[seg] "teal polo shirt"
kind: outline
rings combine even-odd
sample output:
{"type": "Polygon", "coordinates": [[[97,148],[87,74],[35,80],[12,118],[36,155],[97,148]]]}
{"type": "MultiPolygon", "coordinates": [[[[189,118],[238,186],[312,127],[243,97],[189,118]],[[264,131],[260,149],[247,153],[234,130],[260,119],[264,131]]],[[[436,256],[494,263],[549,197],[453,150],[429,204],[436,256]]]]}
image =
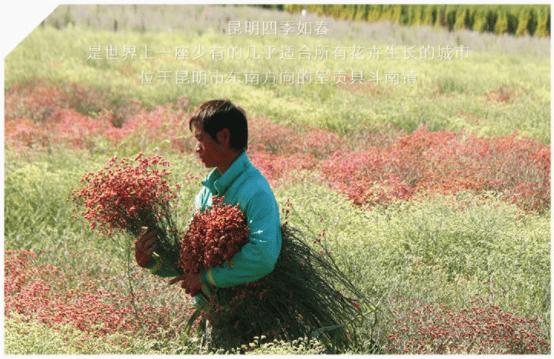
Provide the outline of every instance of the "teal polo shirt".
{"type": "Polygon", "coordinates": [[[195,204],[197,210],[202,210],[211,205],[213,196],[222,196],[227,204],[234,205],[238,204],[240,209],[244,212],[250,229],[249,240],[232,259],[234,264],[230,267],[226,263],[201,273],[201,279],[206,282],[218,287],[229,287],[260,279],[272,271],[279,255],[282,241],[280,216],[276,200],[267,180],[258,169],[254,167],[244,151],[221,176],[217,167],[202,181],[203,187],[196,197],[195,204]]]}
{"type": "MultiPolygon", "coordinates": [[[[202,182],[203,186],[195,199],[195,205],[198,212],[212,205],[212,199],[213,195],[224,197],[224,202],[231,205],[238,204],[240,209],[244,212],[250,229],[248,242],[232,258],[233,264],[230,268],[226,262],[218,267],[211,268],[200,273],[201,281],[220,287],[230,287],[244,283],[258,280],[270,273],[274,267],[280,252],[282,240],[280,217],[278,206],[273,193],[266,179],[257,168],[252,165],[244,151],[221,176],[217,168],[213,169],[207,177],[202,182]]],[[[162,257],[162,265],[151,273],[161,277],[173,277],[178,275],[168,266],[164,265],[162,257]]]]}

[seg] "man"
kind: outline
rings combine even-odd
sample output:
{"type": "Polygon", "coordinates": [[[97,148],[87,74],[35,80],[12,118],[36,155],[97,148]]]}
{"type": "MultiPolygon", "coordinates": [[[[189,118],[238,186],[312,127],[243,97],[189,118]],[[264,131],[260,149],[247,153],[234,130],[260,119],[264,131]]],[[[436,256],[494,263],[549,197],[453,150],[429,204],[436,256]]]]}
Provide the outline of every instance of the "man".
{"type": "Polygon", "coordinates": [[[280,252],[282,239],[279,212],[275,198],[266,179],[250,162],[246,153],[248,141],[248,128],[246,116],[243,110],[228,100],[212,100],[201,105],[192,115],[189,121],[189,127],[196,139],[195,151],[206,167],[213,169],[203,181],[203,187],[196,197],[195,204],[198,211],[211,205],[213,196],[224,196],[224,202],[233,205],[239,204],[239,208],[245,213],[250,230],[249,241],[232,259],[233,266],[226,264],[203,271],[199,275],[187,274],[178,276],[164,265],[164,259],[154,254],[155,248],[155,233],[149,233],[137,239],[135,255],[138,264],[149,269],[153,274],[163,277],[175,277],[168,282],[172,284],[180,282],[186,293],[194,296],[200,292],[203,284],[224,288],[255,281],[269,274],[273,269],[280,252]]]}

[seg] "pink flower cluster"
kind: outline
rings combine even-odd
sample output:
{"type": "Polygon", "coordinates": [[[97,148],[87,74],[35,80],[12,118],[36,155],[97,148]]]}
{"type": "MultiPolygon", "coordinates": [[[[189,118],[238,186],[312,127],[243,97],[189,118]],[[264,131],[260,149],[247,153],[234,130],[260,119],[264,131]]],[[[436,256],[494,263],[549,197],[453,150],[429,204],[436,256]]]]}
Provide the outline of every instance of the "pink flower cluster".
{"type": "MultiPolygon", "coordinates": [[[[309,174],[311,179],[319,177],[322,183],[345,195],[358,205],[386,205],[391,202],[421,196],[468,191],[478,196],[495,191],[504,199],[527,211],[544,212],[550,210],[550,147],[515,133],[508,136],[484,138],[462,132],[458,134],[447,131],[430,132],[424,125],[410,134],[396,129],[388,129],[383,133],[374,133],[360,127],[347,138],[329,130],[302,125],[279,125],[265,118],[253,117],[250,121],[250,158],[274,186],[301,180],[309,174]]],[[[65,88],[38,84],[33,88],[14,85],[6,100],[5,138],[7,146],[22,151],[29,148],[36,150],[52,149],[58,144],[75,148],[93,149],[100,139],[114,145],[124,142],[131,143],[139,148],[155,143],[170,151],[187,152],[192,151],[192,136],[188,135],[186,119],[190,116],[182,107],[188,105],[187,96],[181,97],[177,104],[169,103],[149,111],[134,104],[127,106],[124,114],[111,111],[102,111],[93,117],[85,115],[69,106],[76,98],[91,107],[107,104],[103,94],[77,87],[65,88]]]]}
{"type": "Polygon", "coordinates": [[[549,344],[544,341],[545,334],[536,319],[518,317],[501,309],[485,299],[478,298],[468,301],[466,308],[451,308],[438,304],[428,304],[412,303],[412,306],[400,305],[391,311],[395,319],[393,325],[393,332],[387,336],[387,343],[385,347],[385,354],[544,354],[550,352],[549,344]]]}
{"type": "MultiPolygon", "coordinates": [[[[32,252],[22,251],[5,251],[4,278],[5,315],[9,318],[18,313],[24,321],[35,320],[53,329],[62,329],[64,325],[69,325],[94,337],[102,337],[114,333],[135,333],[140,325],[151,337],[160,339],[164,336],[175,338],[180,335],[179,323],[185,322],[192,311],[189,302],[183,301],[181,296],[171,297],[160,283],[154,283],[150,277],[146,286],[136,286],[134,293],[135,305],[140,314],[137,318],[129,293],[121,283],[121,278],[113,276],[109,263],[96,262],[97,268],[93,276],[75,271],[72,267],[62,267],[40,264],[36,254],[32,252]]],[[[132,278],[138,284],[139,277],[132,278]]]]}
{"type": "Polygon", "coordinates": [[[526,210],[535,211],[543,211],[550,208],[550,148],[527,138],[520,138],[515,135],[485,139],[473,135],[457,134],[448,131],[428,132],[424,126],[409,135],[399,138],[392,144],[382,147],[372,147],[357,151],[345,151],[337,152],[327,159],[320,162],[318,167],[329,186],[346,195],[356,203],[373,205],[412,198],[415,194],[428,196],[437,193],[455,193],[461,191],[470,191],[478,195],[490,191],[502,193],[504,198],[526,210]]]}

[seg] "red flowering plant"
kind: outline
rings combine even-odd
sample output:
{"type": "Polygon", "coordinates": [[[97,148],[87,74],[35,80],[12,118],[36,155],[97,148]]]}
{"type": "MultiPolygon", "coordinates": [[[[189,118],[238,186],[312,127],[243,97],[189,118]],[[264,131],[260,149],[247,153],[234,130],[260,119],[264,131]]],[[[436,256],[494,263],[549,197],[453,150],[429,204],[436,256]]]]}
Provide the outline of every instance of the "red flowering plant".
{"type": "Polygon", "coordinates": [[[126,158],[119,160],[114,156],[99,172],[91,172],[84,175],[80,182],[86,184],[79,190],[72,191],[71,196],[77,207],[82,206],[86,209],[79,213],[91,224],[91,230],[97,229],[102,235],[112,236],[114,230],[125,231],[137,238],[148,231],[155,231],[157,235],[157,251],[167,264],[172,264],[177,273],[183,273],[178,264],[180,241],[180,233],[176,226],[173,214],[173,207],[178,198],[176,191],[181,187],[177,184],[172,188],[168,161],[159,156],[143,157],[142,152],[133,160],[126,158]]]}
{"type": "Polygon", "coordinates": [[[196,274],[203,270],[218,266],[226,261],[231,265],[231,258],[236,253],[248,242],[249,232],[244,212],[239,209],[239,205],[232,206],[224,203],[224,197],[213,196],[213,205],[205,210],[195,214],[182,240],[179,262],[179,266],[187,273],[192,273],[196,274]]]}

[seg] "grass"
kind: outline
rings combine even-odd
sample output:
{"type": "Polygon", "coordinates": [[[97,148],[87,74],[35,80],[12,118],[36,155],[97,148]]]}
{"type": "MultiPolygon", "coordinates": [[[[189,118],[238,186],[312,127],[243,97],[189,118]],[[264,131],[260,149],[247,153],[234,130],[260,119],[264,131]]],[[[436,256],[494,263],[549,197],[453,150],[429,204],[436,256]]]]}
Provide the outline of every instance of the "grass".
{"type": "MultiPolygon", "coordinates": [[[[286,19],[288,15],[241,7],[137,7],[98,6],[76,7],[60,7],[43,28],[39,27],[5,59],[5,250],[6,276],[5,354],[207,354],[199,338],[183,336],[179,330],[190,311],[191,300],[132,264],[129,239],[108,240],[91,231],[82,219],[76,219],[68,196],[84,173],[100,169],[112,155],[133,157],[139,152],[162,155],[171,162],[177,183],[189,172],[198,178],[180,192],[181,206],[177,211],[185,227],[194,196],[207,172],[192,155],[186,120],[191,109],[210,98],[227,97],[241,104],[248,112],[251,128],[251,158],[269,178],[281,208],[288,199],[292,204],[291,223],[315,235],[325,231],[324,242],[339,265],[378,309],[377,325],[359,324],[365,340],[348,354],[455,353],[550,353],[550,201],[541,202],[540,208],[523,205],[518,196],[550,196],[544,173],[549,174],[550,142],[550,57],[528,40],[417,28],[407,29],[380,24],[353,24],[332,20],[334,33],[327,38],[281,36],[273,38],[222,35],[226,16],[254,19],[286,19]],[[91,45],[127,44],[171,49],[184,44],[219,46],[336,46],[339,32],[349,42],[367,46],[439,44],[449,41],[471,44],[477,49],[465,60],[342,61],[223,61],[219,63],[206,59],[176,62],[169,55],[141,61],[85,61],[91,45]],[[418,85],[341,85],[254,85],[225,83],[200,85],[141,85],[139,76],[142,71],[179,70],[301,72],[306,67],[328,71],[350,70],[417,71],[418,85]],[[453,170],[448,179],[470,178],[465,182],[486,183],[499,164],[496,180],[528,185],[527,191],[509,193],[507,187],[468,187],[449,192],[427,189],[407,198],[397,194],[413,178],[420,177],[432,183],[432,171],[453,170]],[[486,160],[492,170],[471,173],[473,166],[423,168],[406,165],[405,158],[441,158],[471,143],[463,133],[477,135],[480,149],[492,148],[486,160]],[[406,174],[406,179],[368,182],[371,169],[383,164],[389,155],[393,163],[375,176],[406,174]],[[442,339],[437,331],[420,334],[426,325],[419,313],[435,317],[451,337],[442,339]],[[510,165],[503,143],[528,156],[520,167],[510,165]],[[370,204],[351,200],[368,194],[343,191],[345,182],[348,189],[370,190],[377,199],[370,204]],[[466,332],[477,331],[464,320],[491,327],[488,333],[469,340],[466,332]],[[452,148],[442,148],[440,138],[455,138],[452,148]],[[495,323],[513,326],[512,332],[493,329],[495,323]],[[182,25],[178,11],[197,21],[182,25]],[[386,148],[397,153],[365,158],[386,148]],[[322,174],[324,164],[331,167],[334,178],[322,174]],[[156,25],[167,18],[171,31],[156,25]],[[428,146],[418,150],[418,139],[425,140],[428,146]],[[341,166],[328,162],[336,154],[341,166]],[[118,19],[118,32],[112,30],[114,17],[118,19]],[[511,51],[527,45],[528,53],[511,51]],[[471,318],[466,310],[481,310],[471,318]]],[[[319,354],[323,349],[315,340],[300,339],[294,343],[264,343],[262,337],[250,348],[253,354],[319,354]]],[[[459,152],[452,166],[470,159],[476,152],[459,152]]]]}
{"type": "MultiPolygon", "coordinates": [[[[370,298],[385,300],[400,295],[407,298],[424,298],[425,303],[436,302],[460,308],[474,292],[492,299],[493,303],[524,317],[538,316],[544,318],[543,330],[547,331],[550,315],[550,294],[543,289],[549,287],[549,259],[550,217],[528,215],[492,196],[483,203],[468,194],[404,203],[370,211],[355,207],[347,200],[326,188],[308,182],[294,187],[277,187],[276,193],[280,207],[290,197],[294,210],[290,221],[314,233],[326,229],[326,243],[339,265],[370,298]]],[[[39,254],[38,263],[85,270],[91,278],[101,269],[101,259],[112,258],[112,263],[125,262],[125,247],[88,232],[84,223],[71,219],[72,207],[65,201],[71,189],[76,188],[80,174],[95,168],[101,161],[85,161],[66,153],[49,165],[42,163],[23,164],[15,170],[13,163],[6,168],[6,249],[30,250],[39,254]],[[89,254],[84,258],[78,254],[84,251],[89,254]]],[[[175,173],[193,173],[199,175],[204,171],[181,162],[178,156],[170,155],[170,160],[176,165],[175,173]]],[[[384,338],[392,326],[391,318],[384,314],[379,327],[384,338]]],[[[116,264],[108,272],[117,277],[124,277],[126,268],[116,264]]],[[[191,202],[196,188],[192,185],[182,196],[184,205],[191,202]]],[[[82,353],[101,353],[103,346],[90,351],[90,347],[81,346],[82,353]]],[[[131,347],[120,352],[143,353],[144,348],[131,347]]],[[[114,284],[119,291],[126,292],[124,283],[114,284]]],[[[78,285],[79,279],[74,279],[68,286],[78,285]]],[[[383,312],[387,313],[387,304],[381,304],[383,312]]],[[[145,275],[138,283],[150,280],[145,275]]],[[[73,350],[71,346],[60,351],[73,350]]]]}
{"type": "Polygon", "coordinates": [[[548,259],[550,230],[548,217],[531,217],[517,218],[522,215],[517,209],[506,205],[493,197],[484,205],[477,203],[468,194],[410,203],[401,203],[386,209],[357,212],[348,202],[325,189],[312,186],[302,186],[281,195],[292,198],[299,219],[306,222],[305,226],[315,231],[325,228],[329,247],[351,277],[367,290],[368,296],[372,290],[392,292],[409,290],[414,297],[424,296],[456,306],[469,293],[498,291],[505,294],[505,305],[517,298],[520,308],[530,310],[520,314],[549,313],[550,296],[541,289],[549,286],[549,277],[539,278],[537,273],[548,272],[549,264],[548,259]],[[521,294],[535,291],[537,301],[533,303],[521,294]],[[448,292],[430,290],[433,286],[448,287],[448,292]]]}

